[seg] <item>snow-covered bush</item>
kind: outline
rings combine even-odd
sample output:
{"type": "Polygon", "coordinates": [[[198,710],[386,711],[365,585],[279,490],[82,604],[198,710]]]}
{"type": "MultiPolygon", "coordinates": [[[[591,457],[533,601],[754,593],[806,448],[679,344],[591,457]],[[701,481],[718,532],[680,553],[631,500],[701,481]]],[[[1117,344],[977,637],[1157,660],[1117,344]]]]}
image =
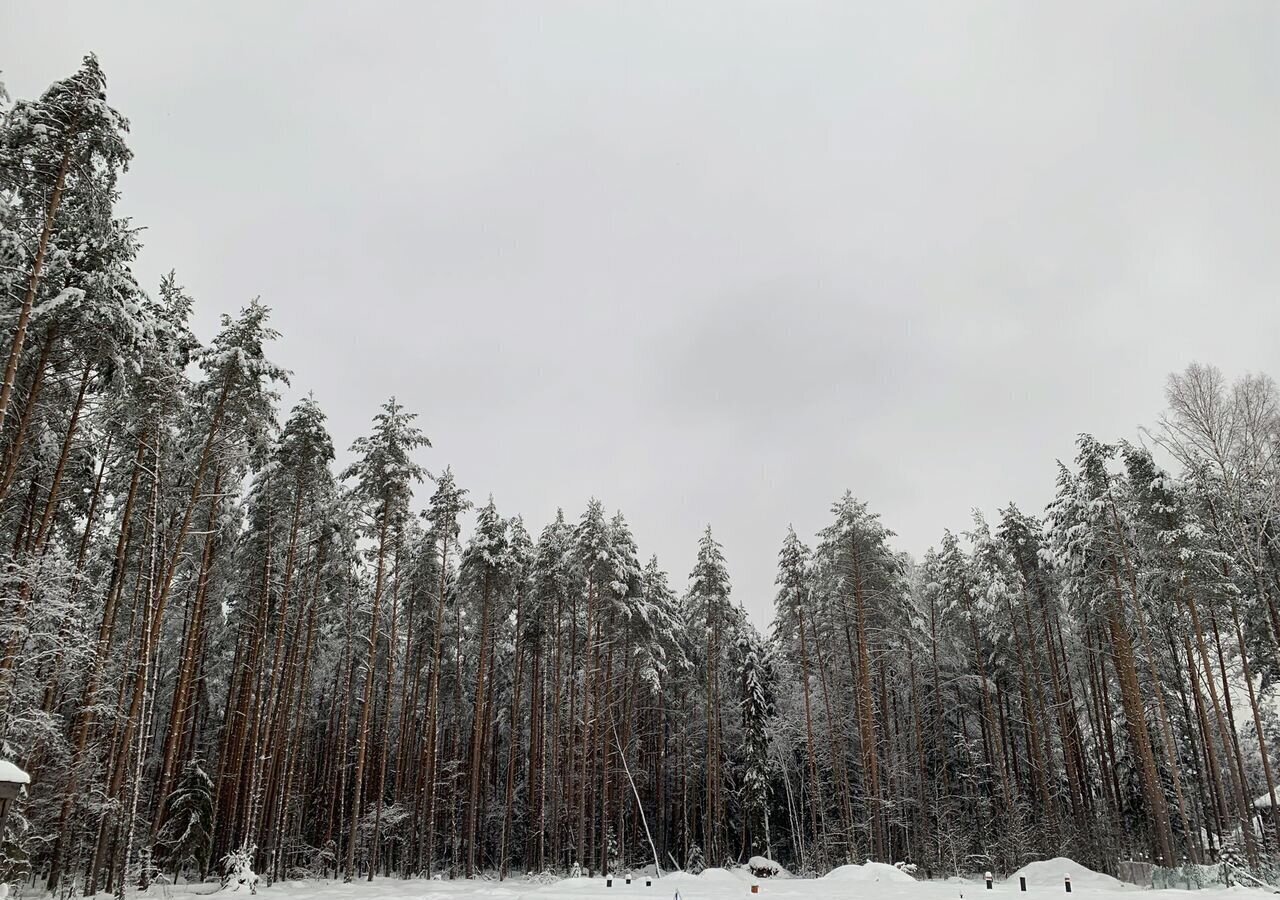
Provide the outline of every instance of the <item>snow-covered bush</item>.
{"type": "Polygon", "coordinates": [[[768,878],[777,876],[781,871],[781,866],[773,860],[763,856],[753,856],[748,861],[747,866],[752,875],[757,878],[768,878]]]}
{"type": "Polygon", "coordinates": [[[259,877],[252,868],[252,858],[255,848],[242,848],[232,851],[222,858],[222,866],[224,874],[222,885],[224,889],[230,886],[233,891],[239,890],[241,886],[248,886],[250,894],[256,894],[259,877]]]}

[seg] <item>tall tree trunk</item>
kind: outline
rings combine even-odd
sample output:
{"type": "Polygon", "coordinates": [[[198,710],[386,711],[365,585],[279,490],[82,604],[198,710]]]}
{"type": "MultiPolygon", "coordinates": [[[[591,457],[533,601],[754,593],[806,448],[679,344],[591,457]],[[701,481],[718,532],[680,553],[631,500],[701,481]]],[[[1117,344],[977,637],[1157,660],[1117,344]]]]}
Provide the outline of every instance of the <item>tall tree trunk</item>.
{"type": "Polygon", "coordinates": [[[56,217],[62,201],[64,188],[71,161],[71,144],[69,139],[63,153],[45,214],[41,232],[18,319],[5,372],[4,381],[0,389],[0,428],[2,430],[13,390],[15,377],[25,341],[34,301],[40,284],[45,257],[52,237],[56,217]]]}
{"type": "Polygon", "coordinates": [[[874,706],[870,682],[870,656],[868,646],[865,587],[859,550],[855,543],[852,549],[859,671],[857,690],[857,706],[862,747],[864,776],[867,781],[868,803],[871,815],[872,855],[876,861],[885,861],[885,846],[874,706]]]}
{"type": "Polygon", "coordinates": [[[378,638],[379,615],[384,585],[386,549],[388,526],[391,513],[391,499],[387,498],[382,505],[374,593],[371,614],[366,671],[356,736],[356,762],[353,779],[354,795],[351,808],[346,859],[344,870],[344,882],[351,883],[355,873],[355,857],[359,833],[364,775],[368,746],[368,733],[378,638]]]}

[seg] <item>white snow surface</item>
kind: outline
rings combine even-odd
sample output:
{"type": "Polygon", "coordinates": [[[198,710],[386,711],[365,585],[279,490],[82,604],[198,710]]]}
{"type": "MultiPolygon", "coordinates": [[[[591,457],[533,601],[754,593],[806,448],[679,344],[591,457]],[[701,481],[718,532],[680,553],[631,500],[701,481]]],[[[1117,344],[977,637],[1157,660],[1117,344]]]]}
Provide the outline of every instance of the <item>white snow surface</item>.
{"type": "Polygon", "coordinates": [[[717,867],[707,867],[697,877],[702,883],[737,885],[745,878],[749,878],[748,872],[717,867]]]}
{"type": "Polygon", "coordinates": [[[0,781],[23,784],[30,784],[30,776],[15,764],[6,760],[0,759],[0,781]]]}
{"type": "Polygon", "coordinates": [[[1041,886],[1061,888],[1065,894],[1064,876],[1070,875],[1073,891],[1084,889],[1111,891],[1132,889],[1136,886],[1126,884],[1111,876],[1097,872],[1069,858],[1059,857],[1048,860],[1032,862],[1015,872],[1007,881],[1017,887],[1019,877],[1025,877],[1029,886],[1041,886]]]}

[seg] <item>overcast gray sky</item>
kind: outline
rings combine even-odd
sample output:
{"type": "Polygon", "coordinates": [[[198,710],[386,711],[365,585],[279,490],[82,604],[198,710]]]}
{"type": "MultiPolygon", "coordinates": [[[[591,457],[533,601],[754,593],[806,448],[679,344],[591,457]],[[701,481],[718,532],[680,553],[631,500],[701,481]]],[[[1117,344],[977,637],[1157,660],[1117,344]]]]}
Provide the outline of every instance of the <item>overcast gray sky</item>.
{"type": "Polygon", "coordinates": [[[417,412],[435,446],[422,457],[432,471],[452,463],[462,484],[540,529],[560,504],[575,519],[591,494],[628,515],[644,554],[654,552],[683,586],[700,531],[709,521],[724,546],[738,596],[761,625],[769,620],[777,549],[789,521],[807,538],[826,523],[829,504],[846,488],[869,501],[912,553],[1011,498],[1037,512],[1052,493],[1054,457],[1070,457],[1076,432],[1130,437],[1161,410],[1164,376],[1194,359],[1280,375],[1280,3],[1037,3],[531,2],[85,3],[0,1],[0,77],[15,97],[32,97],[95,50],[108,73],[110,100],[131,119],[134,167],[123,183],[123,211],[149,229],[138,273],[151,286],[172,266],[198,300],[200,335],[209,337],[217,315],[261,294],[284,336],[274,355],[327,410],[336,442],[346,448],[389,394],[417,412]]]}

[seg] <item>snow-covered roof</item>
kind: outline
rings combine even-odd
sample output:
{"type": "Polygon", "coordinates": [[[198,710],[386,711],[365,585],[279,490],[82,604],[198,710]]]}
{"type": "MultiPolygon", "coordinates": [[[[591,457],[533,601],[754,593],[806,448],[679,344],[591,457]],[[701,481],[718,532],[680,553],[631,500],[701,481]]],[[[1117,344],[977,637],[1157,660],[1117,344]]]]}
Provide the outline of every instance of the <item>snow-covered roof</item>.
{"type": "Polygon", "coordinates": [[[23,784],[30,784],[30,775],[16,765],[6,760],[0,759],[0,782],[5,782],[23,784]]]}
{"type": "Polygon", "coordinates": [[[1268,792],[1256,797],[1252,804],[1254,808],[1270,808],[1272,805],[1270,792],[1268,792]]]}

